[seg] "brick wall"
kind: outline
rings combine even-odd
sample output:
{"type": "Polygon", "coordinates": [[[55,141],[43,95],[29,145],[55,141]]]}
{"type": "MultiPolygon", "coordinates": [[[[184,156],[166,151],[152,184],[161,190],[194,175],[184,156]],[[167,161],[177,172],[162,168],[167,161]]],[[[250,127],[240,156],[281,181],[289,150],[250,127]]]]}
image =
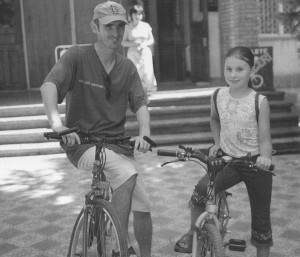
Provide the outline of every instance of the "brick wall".
{"type": "Polygon", "coordinates": [[[258,46],[258,38],[259,24],[258,15],[259,13],[257,0],[220,0],[219,3],[219,19],[220,33],[221,55],[221,60],[223,64],[224,57],[228,49],[232,47],[240,45],[249,46],[258,46]]]}

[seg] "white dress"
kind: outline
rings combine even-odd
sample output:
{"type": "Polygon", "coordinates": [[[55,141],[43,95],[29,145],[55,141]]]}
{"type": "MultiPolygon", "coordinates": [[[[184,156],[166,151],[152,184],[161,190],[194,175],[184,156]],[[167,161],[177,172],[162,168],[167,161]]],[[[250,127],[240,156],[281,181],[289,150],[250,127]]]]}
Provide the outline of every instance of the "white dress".
{"type": "MultiPolygon", "coordinates": [[[[145,92],[157,91],[157,82],[154,74],[153,65],[153,61],[152,52],[150,47],[145,47],[139,51],[136,47],[129,47],[127,52],[127,56],[136,66],[144,88],[145,92]]],[[[139,21],[138,25],[134,26],[130,23],[126,28],[126,32],[128,36],[128,40],[134,42],[141,43],[149,39],[149,35],[152,33],[152,29],[148,23],[141,21],[139,21]]]]}

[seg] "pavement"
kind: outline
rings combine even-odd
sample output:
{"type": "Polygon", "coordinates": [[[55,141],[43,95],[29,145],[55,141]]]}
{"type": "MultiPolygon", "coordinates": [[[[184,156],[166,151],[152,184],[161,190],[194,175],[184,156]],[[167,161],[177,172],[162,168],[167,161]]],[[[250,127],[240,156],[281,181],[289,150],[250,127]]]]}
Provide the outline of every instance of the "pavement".
{"type": "MultiPolygon", "coordinates": [[[[91,173],[78,170],[72,166],[63,154],[22,157],[16,157],[0,158],[0,168],[0,256],[11,257],[65,257],[73,225],[77,214],[81,208],[84,194],[89,190],[91,179],[91,173]]],[[[177,256],[185,257],[190,255],[173,252],[173,246],[176,241],[189,227],[189,216],[188,201],[196,181],[205,174],[203,168],[192,162],[178,162],[162,168],[160,164],[171,159],[167,157],[159,157],[152,153],[143,154],[137,153],[136,157],[141,167],[146,186],[151,196],[152,203],[153,233],[153,243],[152,247],[153,257],[162,257],[177,256]]],[[[274,179],[273,195],[271,211],[273,230],[274,245],[271,249],[270,257],[295,257],[300,256],[300,162],[299,155],[292,155],[274,156],[277,175],[274,179]]],[[[229,190],[234,195],[229,199],[232,215],[229,225],[230,233],[228,238],[237,238],[246,240],[248,247],[243,253],[226,250],[226,257],[253,257],[257,255],[255,249],[250,243],[250,211],[247,193],[244,185],[240,184],[229,190]]],[[[130,227],[130,234],[133,246],[137,246],[133,236],[132,227],[130,227]]]]}

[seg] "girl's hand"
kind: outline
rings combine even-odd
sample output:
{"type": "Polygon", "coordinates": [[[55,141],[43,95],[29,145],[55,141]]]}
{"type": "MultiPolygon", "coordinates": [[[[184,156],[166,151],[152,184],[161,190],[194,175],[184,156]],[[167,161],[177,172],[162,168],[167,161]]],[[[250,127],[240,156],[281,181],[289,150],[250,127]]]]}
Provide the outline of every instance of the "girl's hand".
{"type": "Polygon", "coordinates": [[[272,160],[269,158],[261,156],[259,156],[256,161],[256,163],[257,167],[265,170],[269,170],[270,167],[272,163],[272,160]]]}
{"type": "Polygon", "coordinates": [[[209,150],[209,157],[217,157],[217,154],[220,149],[220,146],[216,145],[213,145],[209,150]]]}

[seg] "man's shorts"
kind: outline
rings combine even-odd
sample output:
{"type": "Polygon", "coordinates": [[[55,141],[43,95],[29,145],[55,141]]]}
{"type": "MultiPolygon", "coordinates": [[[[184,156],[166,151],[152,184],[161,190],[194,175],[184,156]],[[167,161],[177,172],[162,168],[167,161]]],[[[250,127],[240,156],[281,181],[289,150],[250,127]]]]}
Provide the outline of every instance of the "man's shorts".
{"type": "MultiPolygon", "coordinates": [[[[105,150],[106,156],[106,161],[105,165],[104,172],[108,181],[109,181],[112,188],[114,191],[116,189],[124,183],[131,177],[136,174],[138,174],[136,184],[133,192],[132,201],[132,211],[150,212],[150,208],[151,204],[150,202],[148,193],[146,191],[145,186],[135,159],[131,157],[120,154],[118,154],[113,151],[106,148],[105,150]]],[[[95,160],[95,146],[87,150],[82,156],[78,162],[78,169],[87,171],[91,171],[93,168],[93,164],[95,160]]]]}

